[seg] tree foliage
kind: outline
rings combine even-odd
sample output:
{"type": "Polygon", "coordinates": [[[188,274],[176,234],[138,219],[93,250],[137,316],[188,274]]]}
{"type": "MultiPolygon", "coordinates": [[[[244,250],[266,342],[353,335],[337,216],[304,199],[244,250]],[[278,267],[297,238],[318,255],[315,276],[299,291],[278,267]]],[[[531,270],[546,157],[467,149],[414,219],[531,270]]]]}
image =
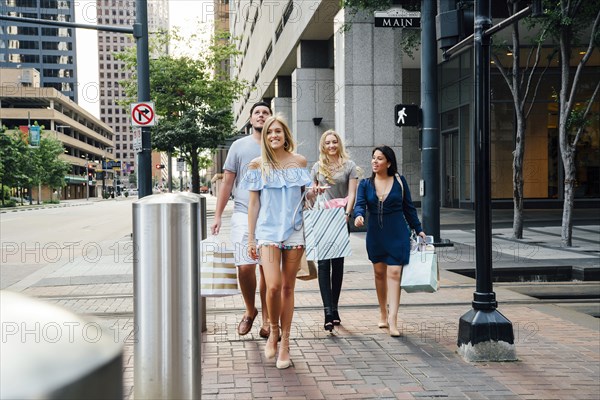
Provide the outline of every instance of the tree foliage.
{"type": "MultiPolygon", "coordinates": [[[[228,72],[223,66],[238,54],[227,33],[218,33],[212,37],[206,48],[198,58],[162,54],[150,60],[150,86],[151,98],[154,102],[158,123],[152,130],[152,146],[155,150],[168,152],[175,156],[183,157],[191,167],[192,175],[192,192],[199,193],[199,173],[201,152],[208,150],[215,149],[234,133],[232,106],[233,102],[242,92],[245,87],[244,82],[228,77],[228,72]]],[[[137,82],[132,79],[121,83],[127,92],[128,100],[122,104],[128,106],[137,96],[137,82]]],[[[134,69],[137,64],[135,52],[115,56],[127,62],[127,68],[134,69]]],[[[177,38],[177,32],[171,34],[170,39],[177,38]]]]}
{"type": "Polygon", "coordinates": [[[65,151],[59,140],[46,134],[42,127],[40,143],[40,147],[28,147],[28,137],[17,128],[10,130],[4,127],[0,133],[0,186],[12,188],[28,188],[34,185],[46,185],[53,189],[61,188],[65,183],[64,178],[70,169],[70,165],[58,157],[65,151]]]}

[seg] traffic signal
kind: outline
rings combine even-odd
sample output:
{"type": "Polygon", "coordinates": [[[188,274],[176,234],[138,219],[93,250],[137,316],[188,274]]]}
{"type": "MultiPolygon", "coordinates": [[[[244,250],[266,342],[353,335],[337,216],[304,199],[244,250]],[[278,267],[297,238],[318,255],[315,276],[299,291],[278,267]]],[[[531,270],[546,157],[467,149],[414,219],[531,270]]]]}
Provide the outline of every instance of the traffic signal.
{"type": "Polygon", "coordinates": [[[467,0],[438,0],[438,14],[436,17],[436,32],[439,48],[445,51],[473,33],[474,31],[474,2],[467,0]]]}
{"type": "Polygon", "coordinates": [[[156,169],[161,169],[165,168],[165,165],[163,164],[156,164],[156,169]]]}

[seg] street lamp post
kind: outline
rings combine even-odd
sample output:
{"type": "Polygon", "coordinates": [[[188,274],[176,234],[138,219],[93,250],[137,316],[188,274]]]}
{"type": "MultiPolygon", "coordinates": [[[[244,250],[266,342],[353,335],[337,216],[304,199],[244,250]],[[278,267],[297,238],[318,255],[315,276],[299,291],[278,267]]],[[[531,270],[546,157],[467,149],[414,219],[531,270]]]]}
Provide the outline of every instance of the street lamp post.
{"type": "Polygon", "coordinates": [[[86,158],[86,201],[89,201],[89,196],[90,192],[89,188],[90,184],[90,180],[89,163],[91,161],[86,158]]]}

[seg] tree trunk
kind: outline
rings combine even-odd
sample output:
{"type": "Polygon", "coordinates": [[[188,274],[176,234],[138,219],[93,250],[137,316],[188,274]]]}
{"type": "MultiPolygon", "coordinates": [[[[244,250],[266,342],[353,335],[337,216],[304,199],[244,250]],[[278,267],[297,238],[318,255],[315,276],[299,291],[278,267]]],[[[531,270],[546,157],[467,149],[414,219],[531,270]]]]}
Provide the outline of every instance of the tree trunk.
{"type": "Polygon", "coordinates": [[[572,229],[573,225],[572,218],[572,212],[574,205],[574,194],[576,169],[575,166],[575,155],[574,150],[570,145],[567,149],[563,150],[562,157],[564,168],[564,198],[562,224],[561,235],[561,244],[568,247],[572,246],[572,229]]]}
{"type": "Polygon", "coordinates": [[[192,184],[192,192],[195,193],[200,194],[200,187],[199,164],[199,157],[197,151],[194,150],[190,152],[191,154],[191,162],[192,184]]]}
{"type": "Polygon", "coordinates": [[[523,168],[523,164],[525,144],[525,119],[522,113],[518,113],[517,120],[517,125],[515,145],[515,149],[513,153],[513,200],[514,204],[513,225],[513,237],[516,239],[523,239],[523,211],[524,191],[523,168]]]}

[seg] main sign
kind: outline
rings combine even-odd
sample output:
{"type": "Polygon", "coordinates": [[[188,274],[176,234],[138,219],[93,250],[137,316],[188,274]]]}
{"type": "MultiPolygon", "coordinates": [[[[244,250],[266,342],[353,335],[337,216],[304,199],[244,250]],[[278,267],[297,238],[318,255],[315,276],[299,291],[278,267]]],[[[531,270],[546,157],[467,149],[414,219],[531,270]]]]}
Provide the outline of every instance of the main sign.
{"type": "Polygon", "coordinates": [[[407,28],[421,28],[421,13],[419,12],[408,11],[401,8],[392,8],[386,11],[377,11],[374,13],[375,19],[375,27],[407,28]]]}
{"type": "Polygon", "coordinates": [[[411,105],[399,104],[395,106],[394,118],[396,126],[402,127],[407,126],[418,126],[420,121],[420,107],[416,105],[411,105]]]}
{"type": "Polygon", "coordinates": [[[148,126],[155,126],[154,102],[145,102],[143,103],[135,103],[131,104],[131,110],[132,126],[139,126],[143,127],[148,126]]]}

